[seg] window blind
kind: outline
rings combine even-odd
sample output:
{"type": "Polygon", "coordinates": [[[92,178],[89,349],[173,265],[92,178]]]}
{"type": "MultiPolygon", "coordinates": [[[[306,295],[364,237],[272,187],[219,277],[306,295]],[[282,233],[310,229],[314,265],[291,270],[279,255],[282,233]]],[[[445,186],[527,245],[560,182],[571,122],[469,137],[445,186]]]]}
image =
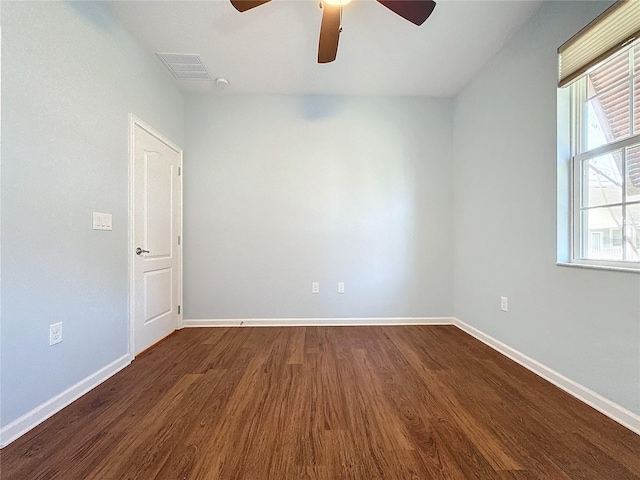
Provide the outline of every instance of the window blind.
{"type": "Polygon", "coordinates": [[[640,37],[640,0],[619,0],[570,39],[558,48],[559,74],[559,86],[564,87],[584,75],[588,70],[616,52],[640,37]]]}

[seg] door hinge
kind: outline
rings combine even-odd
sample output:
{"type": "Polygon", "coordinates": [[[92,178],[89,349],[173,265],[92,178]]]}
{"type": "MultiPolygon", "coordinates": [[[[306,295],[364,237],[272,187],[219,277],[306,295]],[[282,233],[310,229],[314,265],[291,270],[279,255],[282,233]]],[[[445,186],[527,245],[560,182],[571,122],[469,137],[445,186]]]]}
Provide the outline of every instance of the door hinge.
{"type": "Polygon", "coordinates": [[[181,311],[181,307],[179,304],[177,308],[178,314],[179,315],[181,311]]]}
{"type": "Polygon", "coordinates": [[[177,240],[177,244],[180,245],[181,243],[181,236],[178,236],[177,240]]]}
{"type": "Polygon", "coordinates": [[[181,167],[178,167],[178,176],[182,175],[181,174],[181,167]]]}

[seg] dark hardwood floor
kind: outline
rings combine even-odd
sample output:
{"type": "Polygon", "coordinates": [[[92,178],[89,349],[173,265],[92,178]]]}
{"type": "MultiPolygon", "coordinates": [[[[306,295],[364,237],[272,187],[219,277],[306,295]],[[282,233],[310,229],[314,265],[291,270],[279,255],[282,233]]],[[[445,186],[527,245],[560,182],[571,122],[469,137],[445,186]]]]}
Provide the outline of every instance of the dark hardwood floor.
{"type": "Polygon", "coordinates": [[[1,451],[1,479],[137,479],[251,479],[502,479],[640,479],[640,437],[619,425],[452,326],[396,327],[220,328],[180,330],[140,356],[131,365],[1,451]]]}

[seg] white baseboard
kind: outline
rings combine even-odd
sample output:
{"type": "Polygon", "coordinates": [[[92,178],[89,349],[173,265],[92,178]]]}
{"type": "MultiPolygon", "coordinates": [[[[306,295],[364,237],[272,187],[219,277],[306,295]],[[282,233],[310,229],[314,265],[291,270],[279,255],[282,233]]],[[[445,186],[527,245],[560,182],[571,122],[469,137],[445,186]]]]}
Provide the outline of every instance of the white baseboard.
{"type": "Polygon", "coordinates": [[[408,325],[453,325],[455,319],[451,317],[382,317],[378,318],[274,318],[258,319],[254,318],[250,319],[183,319],[183,327],[255,327],[266,326],[271,327],[294,326],[375,326],[408,325]]]}
{"type": "Polygon", "coordinates": [[[82,380],[66,390],[47,401],[10,423],[0,429],[0,448],[3,448],[56,413],[124,368],[131,363],[131,358],[129,354],[126,354],[82,380]]]}
{"type": "Polygon", "coordinates": [[[599,394],[576,382],[492,337],[456,318],[454,323],[457,327],[541,377],[632,431],[640,435],[640,415],[634,413],[599,394]]]}

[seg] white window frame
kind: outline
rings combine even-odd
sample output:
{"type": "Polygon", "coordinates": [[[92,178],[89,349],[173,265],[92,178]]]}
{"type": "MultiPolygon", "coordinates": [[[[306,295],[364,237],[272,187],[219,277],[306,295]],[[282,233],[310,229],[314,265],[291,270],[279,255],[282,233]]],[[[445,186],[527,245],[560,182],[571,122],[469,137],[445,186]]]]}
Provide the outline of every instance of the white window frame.
{"type": "MultiPolygon", "coordinates": [[[[596,148],[586,151],[584,130],[586,97],[587,93],[587,77],[585,76],[570,86],[571,90],[571,102],[570,131],[571,143],[570,147],[571,155],[571,204],[570,227],[570,263],[575,265],[624,270],[640,272],[640,262],[628,261],[603,260],[584,258],[583,252],[587,244],[588,231],[582,229],[582,200],[583,192],[581,163],[585,161],[622,149],[623,154],[622,169],[622,191],[626,192],[626,166],[625,148],[633,145],[640,144],[640,133],[596,148]]],[[[628,248],[626,238],[627,227],[626,218],[626,206],[638,204],[635,202],[627,202],[623,192],[623,202],[607,205],[613,207],[619,206],[622,210],[622,244],[623,252],[628,248]]],[[[633,91],[630,91],[630,114],[631,118],[630,133],[634,132],[633,117],[633,91]]],[[[631,88],[634,89],[634,81],[640,74],[630,76],[631,88]]],[[[640,48],[640,43],[636,43],[636,48],[640,48]]],[[[635,98],[640,99],[640,91],[635,98]]]]}

